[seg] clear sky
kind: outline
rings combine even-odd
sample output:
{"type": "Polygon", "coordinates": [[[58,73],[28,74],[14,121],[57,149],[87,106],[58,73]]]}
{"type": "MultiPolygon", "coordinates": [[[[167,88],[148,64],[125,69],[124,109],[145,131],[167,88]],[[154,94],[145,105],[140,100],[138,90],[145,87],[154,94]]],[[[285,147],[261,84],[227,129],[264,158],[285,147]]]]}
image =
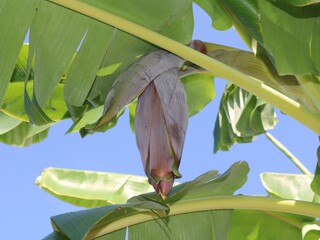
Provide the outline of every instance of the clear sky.
{"type": "MultiPolygon", "coordinates": [[[[99,133],[82,139],[78,133],[65,135],[65,133],[71,125],[71,121],[64,121],[52,127],[46,140],[38,144],[25,148],[19,148],[5,145],[0,143],[0,190],[1,194],[0,203],[1,215],[0,219],[1,239],[40,239],[51,233],[50,216],[80,209],[57,199],[40,189],[34,184],[35,180],[44,168],[53,167],[122,173],[140,175],[144,175],[139,153],[135,141],[135,137],[130,130],[127,111],[122,117],[116,127],[103,134],[99,133]]],[[[213,155],[213,130],[221,96],[226,80],[215,79],[217,96],[203,111],[190,119],[184,149],[180,170],[183,176],[180,182],[188,181],[209,170],[215,169],[223,172],[233,163],[240,160],[244,160],[248,162],[251,169],[247,184],[237,193],[267,195],[260,182],[259,173],[267,172],[300,173],[298,169],[276,148],[262,134],[255,142],[248,144],[240,144],[233,146],[229,152],[219,152],[213,155]]],[[[318,138],[313,132],[289,117],[277,111],[279,121],[275,129],[270,132],[290,149],[305,165],[312,173],[316,163],[316,149],[319,143],[318,138]]],[[[248,49],[233,30],[219,32],[211,28],[211,20],[199,8],[195,6],[195,26],[194,39],[200,39],[204,41],[222,44],[244,49],[248,49]]]]}

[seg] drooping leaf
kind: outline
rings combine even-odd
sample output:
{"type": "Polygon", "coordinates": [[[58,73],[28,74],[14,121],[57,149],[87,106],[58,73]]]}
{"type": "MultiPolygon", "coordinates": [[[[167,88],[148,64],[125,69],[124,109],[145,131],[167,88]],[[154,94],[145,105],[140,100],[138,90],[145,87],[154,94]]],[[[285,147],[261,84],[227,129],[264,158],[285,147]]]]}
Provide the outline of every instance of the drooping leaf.
{"type": "Polygon", "coordinates": [[[52,217],[52,222],[55,229],[69,238],[74,239],[88,239],[102,237],[98,239],[108,239],[109,232],[118,231],[125,231],[126,223],[120,220],[141,213],[150,215],[150,220],[161,216],[165,218],[138,224],[128,228],[128,235],[129,239],[144,239],[141,237],[146,237],[146,239],[153,239],[163,235],[165,239],[172,236],[176,239],[193,239],[198,236],[211,236],[212,239],[224,239],[218,236],[228,236],[231,210],[229,210],[188,213],[171,216],[170,217],[169,206],[177,201],[188,201],[205,198],[209,196],[232,194],[237,189],[243,185],[247,177],[248,167],[246,163],[242,162],[234,165],[224,174],[217,176],[217,171],[212,171],[199,177],[193,181],[174,187],[172,192],[172,196],[163,201],[157,194],[145,194],[131,199],[127,204],[119,205],[110,205],[102,207],[70,213],[52,217]],[[114,222],[116,218],[121,222],[114,222]],[[168,213],[169,216],[165,217],[168,213]]]}
{"type": "MultiPolygon", "coordinates": [[[[81,44],[81,47],[77,53],[72,63],[68,72],[64,91],[65,99],[69,106],[76,107],[82,106],[86,100],[94,81],[96,77],[96,74],[107,51],[110,42],[113,36],[114,29],[105,25],[101,23],[91,23],[89,22],[87,28],[88,28],[84,38],[81,44]],[[92,47],[92,42],[94,42],[94,47],[92,47]]],[[[81,115],[76,114],[72,114],[73,117],[81,117],[81,115]]]]}
{"type": "Polygon", "coordinates": [[[99,107],[93,109],[86,112],[82,117],[82,118],[75,122],[70,128],[66,133],[77,132],[89,125],[93,124],[99,119],[103,112],[103,106],[99,106],[99,107]]]}
{"type": "Polygon", "coordinates": [[[307,201],[312,202],[314,198],[315,193],[311,190],[310,185],[313,179],[314,175],[298,174],[294,174],[272,173],[261,173],[261,180],[266,190],[271,196],[283,198],[287,199],[291,199],[307,201]]]}
{"type": "Polygon", "coordinates": [[[97,207],[109,204],[120,204],[125,203],[130,197],[152,191],[153,189],[148,182],[146,177],[111,173],[86,171],[51,168],[46,168],[36,180],[36,184],[41,188],[59,199],[77,206],[80,206],[88,208],[97,207]]]}
{"type": "Polygon", "coordinates": [[[49,129],[53,124],[50,124],[42,126],[36,126],[30,123],[25,122],[21,122],[20,124],[11,130],[6,132],[5,133],[0,135],[0,142],[10,145],[22,147],[31,145],[42,141],[47,138],[49,129]]]}
{"type": "Polygon", "coordinates": [[[18,126],[21,122],[21,120],[11,117],[8,115],[0,111],[0,123],[1,121],[0,128],[0,135],[5,133],[13,129],[18,126]]]}
{"type": "Polygon", "coordinates": [[[228,84],[222,97],[219,110],[214,130],[214,152],[221,150],[228,150],[234,143],[244,143],[253,141],[257,135],[264,133],[274,127],[277,120],[272,107],[255,96],[247,92],[232,84],[228,84]]]}
{"type": "MultiPolygon", "coordinates": [[[[30,121],[28,116],[24,107],[24,82],[10,82],[3,102],[2,111],[16,118],[27,122],[30,121]]],[[[53,93],[52,100],[46,107],[44,110],[45,112],[52,120],[57,121],[64,119],[68,117],[68,110],[66,104],[64,100],[63,92],[64,84],[59,84],[53,93]]],[[[27,90],[32,93],[33,87],[33,81],[28,81],[27,90]]]]}
{"type": "Polygon", "coordinates": [[[47,1],[43,1],[39,7],[30,29],[30,50],[29,54],[34,54],[34,93],[33,97],[37,100],[38,104],[43,108],[47,103],[56,87],[57,87],[66,69],[73,57],[87,29],[87,18],[85,18],[81,15],[66,9],[60,7],[47,1]]]}
{"type": "Polygon", "coordinates": [[[7,0],[3,0],[0,4],[0,30],[1,34],[0,41],[0,64],[1,68],[0,75],[0,108],[1,106],[6,92],[7,86],[10,80],[15,67],[16,62],[21,48],[29,27],[31,23],[36,12],[36,9],[41,1],[39,0],[19,0],[15,1],[7,0]]]}
{"type": "MultiPolygon", "coordinates": [[[[32,122],[41,125],[56,120],[51,118],[43,109],[50,105],[50,100],[54,98],[52,94],[62,81],[66,86],[64,93],[70,115],[77,121],[87,110],[92,109],[91,103],[96,107],[103,103],[107,94],[118,75],[130,65],[135,62],[137,58],[155,49],[153,45],[117,29],[58,5],[50,1],[30,0],[21,2],[20,7],[17,11],[15,4],[19,5],[17,0],[13,6],[11,1],[2,1],[1,9],[10,15],[1,15],[7,19],[3,21],[0,29],[2,33],[9,29],[18,29],[14,24],[24,22],[15,40],[22,40],[18,43],[10,40],[10,34],[5,34],[8,44],[14,43],[17,54],[11,54],[9,45],[0,50],[1,59],[7,59],[6,54],[12,56],[12,65],[16,61],[19,51],[28,28],[30,28],[29,68],[27,70],[29,76],[25,77],[26,61],[19,60],[15,69],[8,67],[8,76],[0,79],[9,82],[9,76],[13,73],[11,81],[20,81],[24,79],[34,79],[35,83],[31,92],[28,82],[25,97],[25,111],[32,122]],[[95,76],[99,69],[109,68],[113,66],[118,66],[106,76],[95,76]],[[28,17],[18,11],[28,9],[28,17]],[[16,21],[11,20],[10,16],[14,17],[16,21]],[[95,46],[94,51],[91,46],[95,46]]],[[[185,44],[190,43],[193,25],[192,8],[190,0],[163,2],[157,5],[153,2],[142,0],[133,4],[122,0],[117,2],[109,1],[87,1],[91,5],[142,25],[185,44]],[[141,8],[146,9],[146,14],[141,15],[141,8]],[[126,10],[130,7],[131,11],[126,10]]],[[[24,60],[26,52],[23,48],[20,55],[24,55],[24,60]]],[[[6,90],[6,84],[1,89],[6,90]]]]}
{"type": "Polygon", "coordinates": [[[95,108],[90,111],[86,112],[83,117],[74,124],[71,127],[67,132],[67,133],[79,131],[80,135],[84,137],[89,134],[92,134],[96,132],[104,132],[112,128],[116,125],[119,118],[121,117],[125,110],[125,108],[121,109],[108,123],[97,129],[96,126],[96,122],[100,119],[101,115],[97,115],[97,113],[102,113],[103,111],[103,106],[102,106],[95,108]]]}

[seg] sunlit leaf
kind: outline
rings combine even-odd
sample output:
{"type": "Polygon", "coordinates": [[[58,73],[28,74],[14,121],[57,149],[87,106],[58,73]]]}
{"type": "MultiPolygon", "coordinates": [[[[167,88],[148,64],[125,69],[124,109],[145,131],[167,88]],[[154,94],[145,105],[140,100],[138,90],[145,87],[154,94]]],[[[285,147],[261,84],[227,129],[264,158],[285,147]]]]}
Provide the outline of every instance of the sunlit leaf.
{"type": "Polygon", "coordinates": [[[0,43],[0,66],[2,66],[0,73],[0,108],[1,106],[6,92],[7,86],[13,73],[18,56],[24,40],[31,23],[36,12],[36,9],[41,1],[39,0],[19,0],[15,1],[7,0],[3,0],[0,4],[0,30],[1,34],[0,43]]]}
{"type": "Polygon", "coordinates": [[[218,239],[228,236],[231,210],[212,211],[189,213],[171,216],[167,216],[171,204],[177,201],[188,201],[205,198],[209,196],[224,195],[232,194],[236,190],[243,185],[246,180],[248,171],[248,165],[244,162],[240,162],[233,165],[226,173],[217,176],[217,171],[211,171],[197,178],[193,181],[182,184],[177,186],[172,189],[172,196],[163,201],[157,194],[145,194],[132,198],[127,204],[119,205],[112,205],[59,215],[52,218],[53,227],[58,231],[67,237],[73,239],[87,239],[101,237],[110,232],[106,228],[110,227],[115,231],[122,228],[124,232],[126,225],[121,226],[117,225],[111,226],[116,218],[119,220],[143,212],[145,214],[157,214],[154,216],[166,216],[165,218],[138,224],[128,228],[128,235],[129,239],[158,239],[161,235],[165,239],[172,237],[175,239],[194,239],[200,236],[206,237],[210,235],[210,239],[218,239]]]}
{"type": "Polygon", "coordinates": [[[4,113],[0,111],[0,123],[1,121],[0,128],[0,135],[5,133],[13,129],[18,126],[21,122],[22,121],[15,118],[11,117],[4,113]]]}
{"type": "Polygon", "coordinates": [[[26,122],[21,122],[20,124],[11,130],[5,133],[0,135],[0,142],[10,145],[22,147],[23,146],[28,146],[42,141],[47,138],[49,129],[53,124],[50,124],[42,126],[36,126],[26,122]]]}
{"type": "MultiPolygon", "coordinates": [[[[52,118],[46,111],[42,111],[54,97],[54,92],[61,82],[65,83],[64,95],[70,115],[77,121],[84,114],[86,109],[92,109],[91,103],[95,107],[103,104],[106,96],[117,76],[130,65],[135,62],[137,58],[155,49],[153,45],[117,29],[48,1],[33,0],[12,2],[4,0],[1,4],[1,9],[7,14],[2,14],[0,29],[4,34],[8,29],[17,29],[16,33],[5,34],[6,38],[0,51],[2,59],[10,60],[10,64],[6,68],[7,73],[2,71],[1,79],[3,95],[12,74],[12,81],[20,81],[27,78],[23,72],[27,70],[30,74],[27,79],[33,78],[35,82],[31,90],[28,82],[28,95],[25,94],[25,110],[31,121],[40,125],[57,120],[52,118]],[[30,27],[29,69],[25,69],[27,63],[25,46],[22,50],[20,56],[23,61],[18,60],[16,67],[13,69],[17,59],[19,51],[26,33],[30,27]],[[103,72],[103,76],[95,76],[100,69],[109,69],[107,73],[103,72]],[[28,11],[28,15],[20,13],[20,10],[28,11]],[[13,36],[15,41],[10,41],[13,36]]],[[[143,0],[131,4],[130,2],[121,0],[116,2],[112,1],[87,1],[90,5],[103,9],[176,40],[187,45],[191,40],[193,27],[192,6],[190,0],[176,1],[167,1],[160,4],[143,0]],[[145,14],[140,15],[143,7],[145,14]]]]}
{"type": "MultiPolygon", "coordinates": [[[[2,111],[8,114],[24,121],[29,121],[29,118],[26,113],[24,106],[24,82],[11,82],[8,87],[3,103],[2,107],[2,111]]],[[[68,110],[66,104],[64,100],[63,93],[64,84],[59,84],[55,90],[54,90],[51,102],[44,108],[45,112],[52,120],[57,121],[64,119],[68,117],[68,110]]],[[[28,91],[32,92],[33,86],[33,81],[29,81],[27,87],[28,91]]]]}
{"type": "Polygon", "coordinates": [[[37,178],[36,182],[39,187],[63,201],[70,203],[74,205],[81,206],[89,208],[101,206],[109,204],[118,204],[125,203],[131,197],[154,190],[150,185],[145,177],[121,174],[74,170],[52,168],[48,168],[43,171],[40,177],[37,178]]]}
{"type": "Polygon", "coordinates": [[[293,199],[307,201],[312,202],[314,198],[314,192],[311,190],[310,185],[313,179],[314,175],[298,174],[294,174],[272,173],[262,173],[261,176],[262,183],[268,193],[272,196],[288,199],[293,199]]]}

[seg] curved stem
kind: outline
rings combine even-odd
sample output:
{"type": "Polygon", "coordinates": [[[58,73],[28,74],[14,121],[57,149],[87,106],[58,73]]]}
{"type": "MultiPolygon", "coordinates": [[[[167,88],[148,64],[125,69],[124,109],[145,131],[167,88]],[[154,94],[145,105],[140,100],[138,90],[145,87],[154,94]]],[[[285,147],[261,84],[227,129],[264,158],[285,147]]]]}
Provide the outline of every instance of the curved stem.
{"type": "Polygon", "coordinates": [[[269,133],[267,131],[265,134],[268,139],[281,151],[299,168],[301,172],[302,172],[305,174],[312,174],[302,163],[299,159],[294,156],[285,146],[269,133]]]}
{"type": "Polygon", "coordinates": [[[182,44],[146,28],[103,10],[97,8],[89,5],[77,0],[48,0],[51,2],[67,8],[117,28],[135,36],[158,46],[171,52],[213,73],[215,76],[226,79],[266,101],[278,108],[283,112],[299,121],[306,126],[315,132],[320,135],[320,117],[310,111],[302,105],[283,94],[266,85],[261,81],[251,77],[227,65],[220,62],[182,44]]]}
{"type": "MultiPolygon", "coordinates": [[[[184,200],[171,204],[169,216],[195,212],[216,210],[237,209],[257,210],[268,211],[274,211],[301,215],[313,217],[315,218],[320,217],[320,204],[316,204],[314,203],[301,201],[262,197],[240,196],[221,196],[217,197],[211,197],[193,200],[184,200]]],[[[159,217],[151,211],[146,211],[144,212],[140,212],[114,221],[107,225],[94,229],[87,235],[85,239],[92,239],[129,226],[148,221],[153,220],[159,217]]]]}

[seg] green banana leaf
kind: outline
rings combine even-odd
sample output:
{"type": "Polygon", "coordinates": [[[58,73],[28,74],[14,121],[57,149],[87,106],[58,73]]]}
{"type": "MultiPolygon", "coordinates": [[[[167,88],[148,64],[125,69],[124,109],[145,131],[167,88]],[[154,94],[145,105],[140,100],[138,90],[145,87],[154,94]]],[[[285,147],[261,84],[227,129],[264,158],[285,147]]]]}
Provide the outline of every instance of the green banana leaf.
{"type": "Polygon", "coordinates": [[[193,116],[199,112],[209,103],[213,100],[216,94],[215,95],[214,79],[213,77],[205,74],[197,73],[198,74],[194,74],[186,76],[181,78],[187,97],[188,111],[189,117],[193,116]]]}
{"type": "Polygon", "coordinates": [[[142,194],[153,190],[146,177],[121,174],[102,172],[83,171],[53,168],[46,168],[36,180],[36,184],[42,189],[59,199],[77,206],[89,208],[102,206],[110,204],[123,204],[130,198],[136,195],[142,194]]]}
{"type": "Polygon", "coordinates": [[[315,195],[310,186],[311,183],[315,175],[298,174],[294,174],[272,173],[263,173],[260,175],[263,186],[266,190],[271,196],[283,198],[288,199],[293,199],[307,201],[311,202],[314,201],[315,195]]]}
{"type": "MultiPolygon", "coordinates": [[[[313,225],[317,223],[313,217],[300,216],[284,213],[278,213],[266,211],[238,210],[195,210],[202,207],[196,205],[197,201],[209,199],[215,196],[230,196],[246,182],[248,170],[246,162],[237,162],[221,175],[216,171],[210,171],[189,182],[183,183],[173,187],[172,192],[168,198],[164,200],[154,193],[148,193],[133,197],[125,204],[109,205],[55,216],[50,218],[55,232],[43,239],[93,239],[185,239],[207,238],[214,239],[282,239],[288,237],[292,239],[301,239],[303,228],[306,236],[311,237],[319,230],[313,225]],[[187,204],[184,209],[182,204],[187,204]]],[[[214,204],[209,206],[214,208],[214,204]]]]}
{"type": "MultiPolygon", "coordinates": [[[[8,85],[7,91],[4,99],[2,107],[2,111],[11,116],[22,121],[29,122],[30,120],[26,111],[24,107],[24,82],[17,81],[19,82],[10,82],[8,85]]],[[[52,94],[52,99],[48,105],[44,109],[49,117],[54,121],[58,121],[71,117],[68,113],[68,109],[64,100],[63,92],[64,90],[64,84],[62,83],[57,86],[57,87],[52,94]]],[[[29,81],[27,87],[27,91],[32,92],[34,85],[34,81],[29,81]]]]}
{"type": "Polygon", "coordinates": [[[194,180],[174,187],[171,196],[164,200],[154,193],[137,196],[129,200],[127,204],[123,204],[109,205],[97,208],[59,215],[51,218],[54,229],[56,232],[43,239],[50,239],[59,233],[70,239],[111,239],[116,236],[119,239],[125,239],[125,227],[131,224],[125,219],[134,219],[135,215],[139,218],[140,214],[147,216],[150,215],[150,220],[156,218],[154,221],[141,222],[138,219],[134,226],[129,226],[128,231],[128,239],[148,239],[152,238],[177,239],[194,239],[200,236],[205,237],[210,236],[210,239],[227,239],[232,210],[211,211],[188,213],[187,208],[185,213],[177,215],[170,215],[170,206],[182,201],[188,202],[195,199],[204,199],[210,196],[231,195],[244,184],[247,178],[248,166],[245,162],[238,162],[233,165],[223,175],[218,175],[217,171],[211,171],[202,175],[194,180]],[[119,224],[114,222],[115,218],[119,220],[119,224]],[[87,221],[81,221],[84,217],[87,221]],[[158,218],[160,216],[166,218],[158,218]]]}
{"type": "Polygon", "coordinates": [[[247,143],[253,141],[257,135],[264,133],[274,127],[277,121],[273,108],[268,104],[255,96],[247,92],[232,84],[228,84],[223,94],[220,104],[219,112],[216,121],[214,132],[214,152],[221,150],[229,150],[232,145],[236,143],[247,143]]]}
{"type": "Polygon", "coordinates": [[[0,111],[0,123],[1,121],[0,130],[0,135],[4,134],[4,133],[8,132],[18,126],[21,122],[22,121],[15,118],[11,117],[8,115],[0,111]]]}
{"type": "Polygon", "coordinates": [[[274,63],[279,73],[283,75],[285,74],[300,75],[311,74],[320,75],[320,49],[319,43],[320,39],[320,33],[318,29],[320,28],[320,5],[318,4],[309,5],[301,7],[296,7],[286,4],[281,1],[266,1],[260,0],[259,2],[261,18],[261,26],[263,34],[263,38],[267,51],[271,53],[271,59],[274,63]],[[298,51],[292,51],[292,49],[296,49],[298,51]]]}
{"type": "MultiPolygon", "coordinates": [[[[21,39],[31,25],[30,48],[26,79],[35,78],[34,91],[31,91],[28,83],[24,102],[27,115],[36,124],[40,125],[55,121],[47,111],[49,102],[52,97],[52,92],[61,82],[65,83],[64,96],[69,113],[76,122],[89,110],[103,104],[105,97],[117,76],[140,56],[154,49],[154,47],[139,39],[121,31],[84,16],[52,3],[56,1],[28,0],[30,11],[22,28],[13,34],[16,39],[21,39]],[[104,41],[97,37],[98,33],[106,37],[109,41],[104,41]],[[97,46],[91,51],[92,44],[97,46]],[[59,41],[65,36],[66,41],[59,41]],[[62,24],[63,20],[69,24],[62,24]],[[65,74],[69,70],[66,78],[65,74]],[[31,100],[28,95],[32,95],[31,100]]],[[[164,4],[155,10],[154,3],[142,0],[133,6],[123,0],[112,5],[107,1],[102,4],[98,1],[82,1],[121,17],[157,32],[185,44],[190,42],[192,31],[192,19],[191,2],[170,1],[170,5],[164,4]],[[142,18],[140,12],[141,5],[149,10],[142,18]],[[128,13],[124,10],[129,6],[133,11],[128,13]],[[155,14],[162,15],[155,19],[155,14]]],[[[241,36],[248,36],[250,47],[256,40],[258,44],[255,50],[262,54],[270,54],[269,49],[265,46],[263,41],[265,37],[260,24],[259,2],[247,1],[234,2],[230,1],[216,1],[212,2],[204,1],[195,1],[201,5],[224,26],[235,25],[241,36]],[[230,20],[221,21],[219,15],[230,20]],[[230,11],[236,13],[230,15],[230,11]]],[[[306,105],[311,117],[315,119],[319,108],[314,109],[314,105],[319,106],[316,96],[311,94],[312,102],[309,98],[310,90],[301,90],[294,77],[288,77],[284,83],[277,78],[275,86],[266,81],[268,85],[285,95],[290,97],[299,104],[306,105]],[[301,93],[292,95],[292,88],[295,93],[298,88],[301,93]],[[297,99],[298,95],[303,96],[297,99]]],[[[3,28],[16,24],[11,21],[12,15],[19,15],[18,21],[21,25],[23,15],[17,7],[9,1],[3,1],[2,12],[10,12],[10,16],[3,13],[3,28]]],[[[17,54],[10,54],[11,58],[8,68],[13,75],[15,70],[10,67],[16,60],[22,43],[14,42],[9,39],[12,35],[4,35],[3,46],[0,52],[4,57],[11,45],[17,54]]],[[[9,80],[0,75],[0,89],[6,89],[9,80]]],[[[71,1],[68,7],[72,9],[76,2],[71,1]]],[[[265,64],[269,65],[268,60],[264,59],[265,64]]],[[[0,101],[4,97],[0,93],[0,101]]],[[[9,74],[3,71],[3,76],[9,74]]],[[[255,78],[261,80],[256,74],[255,78]]],[[[306,1],[303,5],[309,5],[306,1]]],[[[21,75],[16,78],[21,79],[21,75]]],[[[273,62],[274,58],[270,57],[273,62]]]]}
{"type": "MultiPolygon", "coordinates": [[[[133,36],[114,28],[45,0],[17,0],[14,4],[10,1],[2,1],[0,30],[5,33],[8,29],[17,29],[17,31],[2,35],[0,54],[2,56],[10,55],[12,57],[0,65],[8,65],[5,72],[0,73],[0,101],[1,105],[15,66],[23,41],[29,27],[30,29],[30,46],[25,79],[29,79],[31,72],[31,65],[34,65],[34,84],[31,99],[25,103],[26,112],[31,119],[38,119],[37,124],[46,124],[51,117],[44,109],[52,98],[53,92],[58,86],[67,68],[69,69],[68,74],[65,80],[64,97],[71,114],[76,119],[81,117],[88,102],[102,104],[110,88],[118,75],[140,56],[154,49],[153,46],[133,36]],[[104,76],[95,76],[100,68],[104,68],[117,64],[118,68],[111,74],[104,76]],[[22,12],[29,10],[27,15],[22,12]],[[77,112],[73,109],[83,109],[77,112]],[[75,57],[76,50],[78,53],[75,57]]],[[[131,4],[127,1],[103,1],[87,1],[93,6],[97,6],[102,9],[106,9],[116,14],[185,44],[190,43],[193,27],[191,1],[185,0],[183,1],[168,1],[156,6],[155,2],[145,1],[139,1],[131,4]],[[141,14],[140,9],[144,9],[147,14],[141,14]]]]}
{"type": "Polygon", "coordinates": [[[263,56],[258,56],[251,52],[246,51],[217,44],[205,43],[207,50],[207,55],[253,78],[258,79],[268,86],[277,91],[289,97],[295,101],[303,105],[315,113],[318,113],[318,109],[314,102],[309,95],[305,94],[304,90],[301,86],[299,80],[294,76],[278,76],[277,70],[267,58],[263,56]]]}
{"type": "MultiPolygon", "coordinates": [[[[10,145],[15,146],[24,147],[29,146],[33,144],[38,143],[42,141],[48,137],[49,128],[54,124],[52,123],[41,126],[36,126],[27,122],[21,122],[21,123],[10,130],[0,135],[0,142],[10,145]]],[[[15,119],[13,119],[14,123],[15,119]]]]}
{"type": "MultiPolygon", "coordinates": [[[[23,121],[29,121],[29,117],[25,111],[23,103],[24,101],[24,83],[23,83],[26,72],[27,64],[27,55],[29,48],[29,44],[24,44],[19,56],[15,71],[9,84],[2,107],[3,111],[12,116],[23,121]]],[[[186,76],[183,76],[181,80],[185,88],[186,93],[188,97],[188,108],[190,117],[197,113],[214,98],[215,92],[213,79],[214,78],[206,74],[196,73],[190,73],[186,76]]],[[[44,110],[50,119],[54,121],[59,121],[70,117],[68,111],[68,107],[64,99],[65,83],[65,77],[69,71],[69,67],[64,74],[58,87],[54,90],[52,100],[50,101],[50,105],[46,106],[44,110]]],[[[77,132],[89,125],[97,121],[102,114],[103,106],[100,106],[96,108],[86,108],[82,117],[78,120],[74,119],[74,123],[71,127],[68,132],[77,132]]],[[[120,112],[114,120],[114,121],[110,123],[108,128],[103,128],[104,131],[116,125],[116,120],[121,116],[123,112],[120,112]]],[[[33,91],[33,81],[28,81],[27,89],[28,93],[33,91]]],[[[87,134],[87,132],[80,131],[83,136],[87,134]]],[[[131,112],[135,113],[135,108],[131,112]]],[[[69,107],[69,113],[71,110],[69,105],[69,107]]]]}
{"type": "Polygon", "coordinates": [[[320,33],[318,30],[320,27],[320,8],[319,1],[281,1],[261,0],[257,1],[247,0],[238,1],[226,0],[217,0],[213,1],[205,0],[195,0],[195,2],[205,10],[212,19],[213,27],[221,30],[229,28],[233,25],[250,48],[256,50],[261,46],[260,52],[268,55],[270,59],[275,65],[278,71],[282,75],[288,74],[292,75],[319,74],[320,72],[319,66],[320,58],[320,48],[318,43],[320,39],[320,33]],[[292,49],[300,49],[297,51],[292,51],[292,49]]]}
{"type": "MultiPolygon", "coordinates": [[[[298,98],[294,97],[296,104],[301,104],[306,106],[306,113],[302,115],[310,115],[310,119],[319,115],[319,111],[320,105],[318,80],[320,62],[319,47],[320,32],[318,30],[320,27],[320,8],[319,1],[279,1],[263,0],[259,1],[245,0],[240,1],[220,0],[211,1],[207,0],[195,0],[211,17],[214,27],[218,29],[227,29],[233,25],[246,44],[251,48],[256,55],[262,58],[265,63],[272,63],[276,69],[276,73],[288,78],[284,81],[280,81],[278,85],[285,87],[280,92],[278,87],[274,88],[271,84],[272,88],[291,98],[292,97],[290,84],[297,85],[297,87],[302,94],[302,98],[298,98]],[[293,49],[299,49],[294,52],[293,49]]],[[[304,121],[300,114],[294,115],[296,113],[305,111],[300,108],[290,113],[285,110],[289,108],[288,104],[281,106],[282,104],[268,97],[259,90],[248,87],[245,82],[234,80],[229,78],[229,80],[260,97],[266,99],[277,107],[283,112],[287,113],[306,125],[315,126],[315,123],[309,124],[306,119],[304,121]]],[[[264,79],[256,78],[270,86],[264,79]]]]}

